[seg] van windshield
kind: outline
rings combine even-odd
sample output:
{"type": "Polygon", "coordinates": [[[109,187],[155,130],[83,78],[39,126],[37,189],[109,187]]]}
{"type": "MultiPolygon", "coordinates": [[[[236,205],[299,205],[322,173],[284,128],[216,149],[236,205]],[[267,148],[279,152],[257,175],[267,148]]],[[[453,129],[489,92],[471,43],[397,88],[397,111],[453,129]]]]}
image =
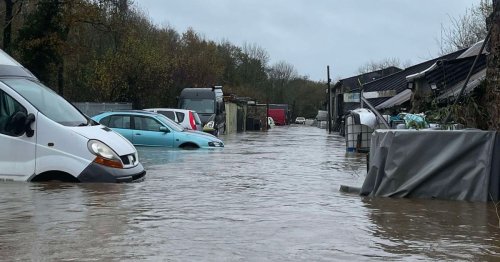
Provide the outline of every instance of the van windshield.
{"type": "Polygon", "coordinates": [[[26,79],[19,78],[17,79],[3,79],[2,82],[7,85],[23,97],[42,113],[50,119],[60,124],[67,126],[72,126],[87,125],[89,120],[67,101],[49,88],[37,82],[26,79]]]}
{"type": "Polygon", "coordinates": [[[214,100],[212,99],[188,99],[186,98],[181,100],[181,103],[180,108],[185,109],[189,109],[197,112],[203,114],[208,113],[213,114],[214,112],[214,100]]]}

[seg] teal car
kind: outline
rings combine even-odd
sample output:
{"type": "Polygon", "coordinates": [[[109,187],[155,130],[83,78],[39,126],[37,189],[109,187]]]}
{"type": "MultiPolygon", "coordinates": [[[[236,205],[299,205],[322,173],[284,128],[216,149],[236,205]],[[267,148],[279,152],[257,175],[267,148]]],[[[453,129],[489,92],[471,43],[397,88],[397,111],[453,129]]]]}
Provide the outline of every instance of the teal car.
{"type": "Polygon", "coordinates": [[[131,110],[129,111],[119,111],[105,112],[92,117],[93,120],[103,125],[108,127],[117,132],[130,141],[136,146],[157,146],[188,149],[201,148],[213,148],[224,147],[224,143],[216,137],[207,133],[198,131],[188,130],[163,115],[156,113],[138,110],[131,110]]]}

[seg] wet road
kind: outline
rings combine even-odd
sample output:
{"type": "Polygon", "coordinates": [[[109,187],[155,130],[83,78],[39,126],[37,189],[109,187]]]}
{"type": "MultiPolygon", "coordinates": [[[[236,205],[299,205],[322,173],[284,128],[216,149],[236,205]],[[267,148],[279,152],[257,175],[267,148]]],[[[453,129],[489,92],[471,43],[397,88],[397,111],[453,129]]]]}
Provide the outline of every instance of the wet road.
{"type": "Polygon", "coordinates": [[[493,261],[500,259],[500,236],[499,221],[493,204],[450,201],[368,198],[338,192],[341,184],[360,186],[364,178],[366,162],[363,156],[345,156],[343,139],[314,127],[292,126],[275,128],[267,133],[248,133],[222,137],[227,146],[221,150],[195,150],[191,151],[139,148],[141,159],[148,171],[146,182],[132,184],[68,184],[0,183],[0,260],[69,261],[390,261],[408,260],[493,261]]]}

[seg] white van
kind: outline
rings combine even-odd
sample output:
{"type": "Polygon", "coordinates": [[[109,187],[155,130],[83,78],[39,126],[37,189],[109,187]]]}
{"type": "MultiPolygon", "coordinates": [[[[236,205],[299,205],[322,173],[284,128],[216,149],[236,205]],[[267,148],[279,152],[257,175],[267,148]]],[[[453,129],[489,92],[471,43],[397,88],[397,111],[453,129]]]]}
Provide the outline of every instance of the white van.
{"type": "Polygon", "coordinates": [[[32,74],[0,49],[0,181],[48,181],[55,180],[67,182],[130,182],[143,180],[146,172],[138,160],[138,155],[134,146],[127,140],[110,129],[91,120],[63,98],[50,89],[39,82],[32,74]]]}

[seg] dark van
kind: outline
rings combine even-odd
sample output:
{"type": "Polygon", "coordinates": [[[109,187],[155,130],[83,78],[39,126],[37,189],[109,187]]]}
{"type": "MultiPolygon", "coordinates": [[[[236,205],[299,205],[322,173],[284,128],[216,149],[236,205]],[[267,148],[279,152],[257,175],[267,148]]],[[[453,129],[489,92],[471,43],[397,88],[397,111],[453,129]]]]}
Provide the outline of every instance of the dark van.
{"type": "Polygon", "coordinates": [[[225,132],[225,123],[226,119],[225,106],[223,98],[222,86],[216,86],[209,88],[184,88],[181,92],[178,103],[178,108],[193,110],[197,112],[201,120],[203,128],[203,131],[213,134],[217,136],[225,132]]]}

